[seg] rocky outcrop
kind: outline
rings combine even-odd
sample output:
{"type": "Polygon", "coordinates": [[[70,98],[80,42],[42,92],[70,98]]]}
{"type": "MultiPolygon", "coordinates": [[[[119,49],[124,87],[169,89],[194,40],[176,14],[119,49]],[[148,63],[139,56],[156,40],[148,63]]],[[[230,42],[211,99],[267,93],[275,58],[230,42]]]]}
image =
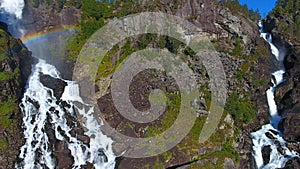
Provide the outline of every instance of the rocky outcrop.
{"type": "Polygon", "coordinates": [[[281,122],[281,127],[283,131],[285,141],[286,140],[292,142],[299,142],[300,140],[300,128],[299,130],[300,122],[299,108],[298,106],[298,110],[292,110],[291,112],[287,112],[286,116],[285,116],[281,122]],[[294,113],[292,112],[295,111],[294,113]]]}
{"type": "MultiPolygon", "coordinates": [[[[275,64],[276,69],[282,69],[284,65],[284,67],[286,72],[284,76],[285,81],[279,85],[276,89],[275,94],[275,100],[277,105],[278,111],[282,118],[278,126],[279,130],[283,133],[283,137],[288,143],[287,147],[291,150],[298,152],[300,152],[300,103],[300,87],[299,83],[300,73],[300,54],[298,46],[292,46],[285,37],[290,37],[282,32],[278,32],[274,30],[276,22],[276,19],[269,17],[268,16],[263,25],[267,33],[272,33],[274,45],[281,51],[285,51],[285,53],[279,56],[279,60],[283,60],[283,65],[275,64]]],[[[299,159],[293,159],[288,162],[284,168],[299,168],[299,159]]]]}
{"type": "Polygon", "coordinates": [[[33,0],[25,0],[25,7],[23,10],[23,18],[27,18],[26,19],[22,19],[19,24],[19,26],[20,24],[22,29],[27,31],[26,34],[28,34],[40,32],[48,32],[53,30],[54,29],[62,28],[70,26],[75,25],[80,22],[81,16],[80,10],[73,6],[58,6],[59,2],[55,0],[51,0],[47,2],[40,0],[36,0],[40,2],[38,3],[40,4],[36,5],[31,1],[33,0]]]}
{"type": "MultiPolygon", "coordinates": [[[[257,117],[252,124],[245,126],[241,126],[241,133],[237,141],[226,143],[233,138],[233,123],[226,123],[225,120],[220,123],[219,132],[212,138],[215,142],[208,143],[201,145],[190,147],[191,138],[186,138],[181,145],[170,150],[168,154],[142,159],[136,159],[124,158],[118,162],[118,168],[141,168],[147,165],[155,165],[159,162],[160,167],[173,167],[185,165],[185,167],[190,167],[190,161],[198,161],[193,164],[203,167],[209,164],[216,166],[218,162],[228,168],[250,168],[254,166],[251,156],[251,142],[250,133],[259,128],[269,120],[268,109],[264,95],[268,85],[264,83],[258,87],[254,87],[249,78],[242,77],[240,81],[236,80],[236,75],[241,65],[247,61],[243,56],[251,53],[254,46],[263,46],[264,50],[268,51],[269,47],[259,36],[258,30],[255,23],[243,17],[234,15],[226,8],[218,6],[209,0],[197,0],[172,1],[173,7],[168,0],[163,0],[158,4],[152,4],[152,1],[144,1],[146,5],[151,4],[159,8],[158,11],[161,11],[175,14],[189,20],[202,29],[202,34],[222,44],[216,47],[222,60],[228,81],[228,86],[229,92],[237,90],[241,94],[241,98],[245,97],[245,93],[251,93],[253,96],[253,102],[257,110],[257,117]],[[238,152],[241,160],[239,165],[234,163],[237,160],[232,157],[223,159],[217,155],[205,156],[214,152],[227,154],[234,150],[229,149],[222,150],[225,145],[230,147],[233,146],[238,152]],[[236,48],[238,40],[241,40],[243,52],[234,57],[230,53],[236,48]],[[207,158],[202,160],[197,159],[202,157],[207,158]]],[[[45,4],[39,4],[35,6],[28,4],[32,1],[27,0],[27,5],[24,10],[24,17],[29,19],[23,21],[24,29],[36,32],[45,32],[77,23],[80,19],[80,14],[79,10],[73,7],[63,7],[59,12],[56,7],[45,4]]],[[[123,119],[113,106],[110,93],[98,99],[99,106],[103,113],[104,117],[113,127],[129,136],[141,137],[146,136],[149,125],[135,125],[123,119]]],[[[72,164],[73,160],[63,142],[59,142],[51,133],[51,129],[49,129],[49,138],[54,145],[54,156],[58,159],[57,164],[59,168],[70,168],[72,164]]],[[[265,57],[259,56],[257,60],[244,71],[253,73],[253,77],[258,79],[269,78],[270,70],[270,62],[271,54],[267,53],[265,57]]],[[[132,91],[131,100],[135,101],[136,107],[143,110],[149,108],[149,102],[147,98],[149,91],[138,86],[147,85],[138,81],[132,84],[132,91]]],[[[203,83],[208,82],[205,71],[198,62],[196,57],[188,60],[196,70],[203,83]]],[[[73,125],[73,135],[80,133],[83,142],[89,142],[80,129],[77,130],[73,125]]],[[[51,61],[47,55],[48,61],[58,67],[61,73],[65,73],[65,67],[59,66],[51,61]]],[[[187,35],[194,35],[200,32],[187,31],[187,35]]],[[[61,95],[61,89],[55,94],[58,99],[61,95]]],[[[201,103],[206,109],[207,107],[203,97],[201,103]]],[[[154,125],[160,129],[161,121],[154,125]]],[[[173,45],[171,41],[168,41],[167,48],[173,45]]],[[[156,80],[146,75],[145,79],[149,79],[156,80]]],[[[43,53],[39,53],[37,57],[43,57],[43,53]]],[[[148,10],[152,11],[158,8],[148,8],[148,10]]],[[[72,117],[67,116],[68,120],[73,121],[72,117]]],[[[52,88],[56,88],[52,81],[52,88]]],[[[160,84],[156,87],[165,87],[160,84]]],[[[46,85],[48,80],[44,79],[46,85]]],[[[53,39],[49,41],[53,44],[53,39]]]]}
{"type": "Polygon", "coordinates": [[[241,37],[245,44],[250,44],[252,39],[255,38],[256,32],[256,27],[255,23],[244,17],[236,16],[232,14],[229,10],[223,7],[215,4],[216,2],[208,0],[185,0],[178,8],[175,14],[181,17],[186,18],[209,35],[215,38],[229,37],[234,34],[236,34],[241,37]]]}
{"type": "Polygon", "coordinates": [[[263,161],[264,165],[268,164],[270,160],[270,154],[272,150],[270,145],[266,146],[265,145],[262,149],[262,153],[263,161]]]}
{"type": "Polygon", "coordinates": [[[18,106],[19,100],[22,96],[22,89],[24,89],[26,80],[27,80],[30,73],[31,67],[33,60],[31,54],[23,44],[18,39],[14,39],[7,31],[7,29],[0,29],[0,48],[1,52],[0,61],[0,124],[0,168],[13,168],[14,163],[17,159],[17,157],[19,150],[23,143],[23,134],[21,131],[21,121],[22,115],[20,110],[18,106]]]}
{"type": "MultiPolygon", "coordinates": [[[[60,71],[63,78],[66,79],[72,79],[72,69],[73,63],[65,59],[66,52],[66,45],[68,41],[75,32],[74,27],[80,22],[81,18],[81,10],[77,8],[73,5],[61,5],[62,1],[52,0],[48,1],[38,0],[25,0],[25,6],[23,10],[23,19],[18,22],[18,28],[23,30],[23,34],[25,42],[27,46],[31,51],[36,51],[32,54],[35,58],[44,59],[48,63],[52,64],[60,71]],[[31,42],[26,42],[29,38],[31,42]]],[[[77,3],[75,2],[69,2],[72,3],[77,3]]]]}
{"type": "MultiPolygon", "coordinates": [[[[245,18],[238,15],[234,15],[227,9],[207,0],[198,1],[194,0],[176,1],[177,6],[171,9],[170,5],[163,1],[155,5],[157,8],[149,10],[161,11],[175,14],[188,20],[198,26],[201,31],[190,30],[186,27],[185,34],[195,36],[202,35],[216,41],[216,48],[219,52],[218,55],[222,61],[228,81],[228,88],[229,92],[238,91],[241,99],[248,96],[244,93],[251,93],[251,100],[257,112],[257,116],[250,125],[239,126],[241,133],[236,141],[229,146],[234,145],[236,151],[238,151],[240,159],[240,164],[234,164],[235,159],[229,158],[223,159],[212,156],[206,157],[205,155],[211,153],[221,151],[224,143],[222,139],[226,140],[230,137],[231,129],[224,131],[225,135],[215,136],[221,138],[217,141],[203,145],[191,146],[189,142],[191,138],[187,138],[182,141],[181,145],[172,149],[163,155],[142,159],[122,158],[118,164],[118,168],[142,168],[148,165],[154,165],[158,162],[161,167],[169,168],[198,166],[198,168],[202,168],[211,163],[215,166],[222,161],[222,165],[226,164],[227,168],[254,168],[255,164],[252,158],[252,141],[250,137],[250,133],[258,129],[264,124],[269,123],[269,115],[265,92],[269,86],[268,81],[261,83],[257,87],[252,83],[254,79],[270,79],[270,74],[273,64],[271,64],[272,58],[269,45],[260,38],[258,28],[255,23],[245,18]],[[236,75],[242,65],[247,63],[247,59],[253,58],[243,58],[252,52],[256,52],[252,48],[260,46],[264,53],[260,53],[256,61],[249,66],[245,72],[253,75],[252,79],[244,77],[237,79],[236,75]],[[242,52],[236,56],[230,55],[237,45],[233,38],[241,40],[242,52]],[[207,159],[201,161],[202,155],[207,159]],[[194,163],[190,163],[190,161],[198,161],[194,163]]],[[[98,99],[98,105],[103,113],[103,118],[114,128],[118,131],[132,137],[140,137],[147,136],[148,127],[154,124],[148,124],[138,125],[130,122],[119,114],[114,106],[110,92],[109,87],[107,87],[107,91],[105,95],[98,99]]],[[[148,101],[144,89],[138,87],[146,84],[143,78],[137,78],[143,83],[134,87],[134,83],[132,83],[132,89],[135,93],[131,94],[131,103],[136,103],[135,107],[140,110],[147,109],[148,101]]],[[[195,56],[190,56],[186,58],[196,72],[200,83],[204,84],[208,81],[205,69],[199,62],[200,58],[192,58],[195,56]]],[[[132,49],[138,46],[134,46],[140,40],[133,40],[132,49]]],[[[164,46],[171,51],[168,47],[174,45],[174,41],[164,46]]],[[[220,122],[220,130],[224,129],[226,125],[220,122]]],[[[161,130],[161,124],[155,123],[156,127],[161,130]]],[[[155,46],[156,42],[152,42],[148,46],[155,46]]],[[[205,101],[202,101],[202,106],[207,107],[205,101]]],[[[149,2],[145,7],[147,11],[147,6],[153,2],[149,2]]],[[[180,46],[178,51],[184,50],[180,46]]],[[[125,148],[118,145],[118,149],[125,148]]],[[[145,78],[149,80],[154,78],[145,78]]]]}
{"type": "Polygon", "coordinates": [[[289,160],[286,164],[284,168],[281,169],[296,169],[300,168],[300,159],[298,158],[294,158],[296,159],[289,160]]]}
{"type": "Polygon", "coordinates": [[[66,85],[67,87],[67,82],[63,81],[64,80],[54,78],[49,75],[41,75],[40,78],[41,83],[46,87],[47,87],[53,90],[53,93],[57,100],[61,100],[60,99],[64,91],[66,85]]]}
{"type": "Polygon", "coordinates": [[[278,102],[278,105],[281,116],[283,117],[278,127],[282,130],[284,139],[289,142],[291,142],[297,145],[291,146],[291,149],[300,152],[300,85],[299,81],[300,77],[300,53],[298,47],[294,47],[289,55],[285,58],[284,63],[286,70],[286,82],[284,82],[282,86],[278,87],[276,95],[276,98],[278,102]]]}

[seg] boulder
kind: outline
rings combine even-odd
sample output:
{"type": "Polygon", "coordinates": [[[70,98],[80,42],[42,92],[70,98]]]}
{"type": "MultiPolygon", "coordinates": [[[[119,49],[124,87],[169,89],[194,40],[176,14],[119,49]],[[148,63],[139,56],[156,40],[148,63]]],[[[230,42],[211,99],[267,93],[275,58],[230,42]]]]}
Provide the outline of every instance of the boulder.
{"type": "Polygon", "coordinates": [[[40,79],[41,82],[44,86],[53,90],[53,93],[57,100],[61,100],[60,99],[64,91],[65,87],[66,85],[67,87],[67,82],[64,81],[60,79],[51,77],[52,76],[48,75],[41,74],[40,79]]]}
{"type": "Polygon", "coordinates": [[[262,151],[263,161],[264,165],[268,164],[270,160],[270,154],[272,150],[270,145],[266,146],[265,145],[262,149],[262,151]]]}
{"type": "Polygon", "coordinates": [[[286,163],[284,168],[281,169],[296,169],[300,168],[300,159],[299,158],[295,158],[291,160],[290,160],[286,163]]]}

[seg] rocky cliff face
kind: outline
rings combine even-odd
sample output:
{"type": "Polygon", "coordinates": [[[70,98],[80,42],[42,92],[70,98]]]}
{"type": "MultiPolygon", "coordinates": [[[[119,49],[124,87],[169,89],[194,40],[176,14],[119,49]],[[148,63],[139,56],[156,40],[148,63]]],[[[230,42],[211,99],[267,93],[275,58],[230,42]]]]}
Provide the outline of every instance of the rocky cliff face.
{"type": "Polygon", "coordinates": [[[81,18],[81,11],[78,5],[76,8],[76,4],[80,4],[80,2],[76,3],[76,1],[61,3],[63,1],[52,0],[48,1],[40,0],[25,0],[25,6],[23,10],[23,19],[18,22],[18,28],[23,30],[24,32],[25,39],[30,38],[35,38],[40,36],[44,36],[38,39],[34,40],[27,44],[29,49],[35,51],[34,57],[46,60],[49,63],[55,66],[62,74],[65,79],[71,79],[72,75],[72,63],[65,59],[66,44],[76,30],[72,29],[80,22],[81,18]]]}
{"type": "MultiPolygon", "coordinates": [[[[299,92],[300,88],[299,84],[300,72],[300,56],[299,39],[300,35],[299,26],[300,26],[299,19],[299,13],[297,12],[299,9],[299,1],[285,0],[279,0],[276,6],[269,15],[270,19],[270,28],[274,28],[273,33],[274,31],[278,39],[282,39],[287,42],[289,42],[288,47],[287,55],[284,61],[284,65],[286,69],[285,82],[276,89],[275,97],[278,107],[279,112],[283,118],[279,124],[279,127],[283,133],[283,138],[290,143],[288,143],[288,147],[293,150],[300,152],[300,122],[299,124],[300,116],[300,104],[299,100],[300,96],[299,92]]],[[[285,168],[299,168],[300,164],[299,159],[294,159],[287,163],[285,168]]]]}
{"type": "Polygon", "coordinates": [[[286,78],[287,81],[278,89],[277,97],[279,104],[281,115],[284,117],[281,123],[281,128],[283,131],[285,140],[287,140],[291,142],[300,142],[300,128],[299,130],[300,124],[299,120],[300,118],[300,112],[299,114],[300,108],[300,86],[299,82],[300,74],[300,53],[298,53],[297,48],[294,48],[290,54],[286,57],[284,63],[286,67],[287,71],[286,78]]]}
{"type": "MultiPolygon", "coordinates": [[[[251,158],[251,142],[250,133],[269,122],[269,114],[265,96],[265,91],[269,86],[270,73],[274,66],[268,45],[259,37],[258,29],[255,23],[238,13],[234,14],[224,7],[209,0],[193,0],[175,1],[163,0],[154,2],[146,0],[141,2],[134,13],[145,11],[157,11],[170,13],[187,19],[199,27],[201,31],[186,30],[188,35],[202,35],[209,37],[218,52],[217,56],[221,58],[226,74],[228,92],[233,104],[241,104],[245,107],[235,107],[229,105],[214,135],[204,144],[198,145],[199,129],[207,115],[209,104],[209,89],[201,91],[201,105],[204,111],[200,113],[194,129],[180,144],[169,151],[159,156],[142,159],[123,158],[118,163],[118,168],[145,168],[150,165],[159,168],[187,168],[191,167],[202,168],[209,166],[213,168],[253,168],[254,164],[251,158]],[[238,97],[233,97],[236,90],[238,97]],[[250,117],[250,111],[255,113],[250,117]]],[[[54,1],[50,5],[43,1],[28,1],[24,11],[24,18],[29,18],[23,21],[24,29],[30,32],[47,32],[57,28],[75,24],[80,21],[80,10],[74,7],[67,7],[57,8],[58,2],[54,1]]],[[[96,88],[103,92],[98,100],[99,107],[103,112],[103,118],[119,131],[130,136],[140,137],[151,134],[149,127],[155,127],[161,129],[161,123],[139,125],[126,121],[116,110],[113,105],[109,88],[111,75],[98,79],[96,88]]],[[[165,37],[153,37],[150,43],[144,44],[148,39],[142,36],[129,39],[129,48],[134,49],[141,45],[166,48],[170,51],[180,51],[176,54],[187,54],[188,61],[194,69],[200,79],[199,86],[205,86],[209,81],[203,65],[199,64],[199,58],[195,58],[191,53],[185,51],[184,47],[165,37]]],[[[139,88],[141,81],[144,86],[163,87],[151,73],[143,72],[132,85],[134,89],[131,96],[132,101],[136,101],[136,107],[142,110],[147,108],[148,100],[142,100],[150,91],[139,88]],[[147,79],[152,79],[152,82],[147,82],[147,79]]],[[[55,144],[55,156],[59,158],[58,163],[60,167],[71,168],[72,162],[69,151],[62,142],[55,144]]],[[[120,50],[111,55],[112,60],[118,60],[127,50],[122,42],[119,46],[120,50]]],[[[115,148],[116,152],[122,150],[116,143],[115,148]]],[[[53,134],[49,128],[49,136],[54,139],[53,134]]],[[[82,133],[81,129],[77,130],[82,133]]]]}
{"type": "Polygon", "coordinates": [[[30,53],[20,40],[14,38],[9,34],[5,28],[5,24],[1,23],[0,36],[0,48],[1,52],[0,61],[0,124],[0,168],[13,168],[15,162],[19,153],[19,147],[21,147],[23,143],[23,134],[21,130],[22,118],[21,112],[18,106],[19,100],[22,96],[22,92],[25,86],[26,81],[31,71],[31,65],[33,61],[30,53]]]}
{"type": "MultiPolygon", "coordinates": [[[[286,82],[281,86],[277,90],[276,97],[279,108],[280,113],[283,118],[280,123],[279,126],[283,133],[283,138],[290,143],[287,144],[289,148],[295,151],[300,152],[300,85],[299,81],[300,77],[300,53],[298,47],[291,47],[291,53],[285,58],[284,63],[287,72],[286,77],[286,82]]],[[[287,163],[286,168],[300,168],[300,162],[298,158],[287,163]]]]}
{"type": "MultiPolygon", "coordinates": [[[[248,115],[252,111],[250,106],[240,107],[236,107],[226,110],[222,119],[216,132],[206,143],[199,145],[195,139],[191,137],[200,133],[195,128],[180,144],[169,151],[159,156],[141,159],[124,158],[119,161],[117,168],[148,168],[145,166],[156,166],[159,168],[203,168],[209,166],[216,168],[254,168],[255,164],[253,162],[251,153],[252,149],[252,142],[250,137],[250,133],[258,129],[264,124],[269,123],[269,113],[265,95],[265,91],[269,86],[268,81],[271,71],[274,67],[273,60],[269,47],[259,36],[258,28],[254,22],[242,16],[242,14],[233,14],[227,9],[209,0],[187,0],[183,1],[164,1],[154,2],[144,1],[141,3],[142,11],[157,11],[170,13],[185,18],[199,27],[201,31],[192,30],[186,28],[187,35],[197,36],[202,35],[210,38],[216,49],[224,67],[228,83],[227,88],[229,92],[229,98],[236,90],[238,94],[237,98],[232,99],[232,104],[253,105],[254,113],[255,118],[247,121],[248,115]],[[234,133],[234,128],[238,128],[240,134],[234,133]],[[241,114],[233,114],[236,109],[241,114]]],[[[105,120],[118,131],[127,135],[135,137],[142,137],[147,136],[147,129],[153,127],[153,124],[138,125],[139,124],[132,123],[120,116],[113,104],[109,87],[111,76],[101,77],[96,86],[102,93],[103,97],[99,98],[98,104],[105,120]]],[[[187,59],[197,73],[201,85],[205,84],[209,81],[205,74],[205,69],[199,62],[199,58],[188,54],[187,59]]],[[[131,99],[132,102],[136,102],[140,98],[145,98],[146,91],[137,87],[139,82],[135,82],[131,84],[134,90],[131,99]]],[[[166,39],[166,44],[159,47],[169,49],[171,51],[176,48],[180,51],[184,51],[184,47],[166,39]]],[[[203,91],[200,99],[205,113],[208,111],[207,107],[209,106],[206,93],[210,91],[203,91]]],[[[155,81],[150,75],[145,75],[138,78],[143,84],[149,87],[155,86],[145,79],[151,79],[155,81]]],[[[141,37],[130,38],[131,43],[130,47],[134,49],[143,41],[141,37]]],[[[146,46],[151,46],[158,47],[160,43],[157,41],[163,37],[156,37],[146,46]]],[[[116,58],[120,58],[125,51],[123,49],[114,53],[108,57],[116,58]]],[[[202,125],[200,121],[206,118],[205,114],[200,115],[199,120],[194,126],[202,125]]],[[[117,152],[123,149],[118,143],[115,146],[117,152]]],[[[159,130],[163,130],[160,123],[154,124],[159,130]]],[[[136,108],[141,110],[146,107],[136,105],[136,108]]],[[[146,106],[147,100],[139,104],[146,106]]],[[[119,44],[119,48],[122,48],[124,44],[119,44]]]]}
{"type": "Polygon", "coordinates": [[[25,7],[23,10],[23,18],[19,24],[21,25],[21,28],[25,30],[27,34],[41,32],[45,32],[52,31],[52,29],[62,28],[77,24],[80,20],[81,16],[80,10],[73,6],[68,6],[60,5],[60,2],[55,0],[46,1],[40,0],[25,0],[25,7]]]}

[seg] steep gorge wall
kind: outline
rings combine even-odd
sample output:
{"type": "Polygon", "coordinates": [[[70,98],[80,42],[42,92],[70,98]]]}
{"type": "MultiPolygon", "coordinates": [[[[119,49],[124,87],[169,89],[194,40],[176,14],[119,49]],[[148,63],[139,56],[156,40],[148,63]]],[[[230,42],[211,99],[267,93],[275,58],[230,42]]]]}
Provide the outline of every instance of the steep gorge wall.
{"type": "MultiPolygon", "coordinates": [[[[203,159],[206,153],[211,153],[215,151],[219,151],[223,153],[228,150],[222,151],[223,147],[227,145],[226,138],[232,139],[233,125],[231,118],[232,113],[229,109],[226,113],[231,114],[220,123],[218,133],[209,141],[213,144],[197,145],[192,151],[189,146],[184,147],[184,152],[180,152],[177,148],[167,154],[152,158],[144,159],[124,159],[120,161],[119,168],[126,168],[128,164],[135,167],[143,167],[150,164],[154,165],[159,161],[159,165],[166,167],[179,166],[187,163],[192,160],[196,160],[194,166],[202,166],[210,165],[231,168],[234,166],[240,168],[251,168],[251,144],[250,133],[257,129],[263,124],[267,123],[269,118],[268,109],[264,95],[268,85],[268,81],[254,81],[254,79],[269,79],[272,66],[272,58],[268,46],[263,40],[259,38],[259,33],[255,23],[239,14],[233,14],[227,9],[221,6],[216,5],[211,1],[207,0],[195,1],[197,0],[175,1],[161,1],[154,2],[146,1],[141,3],[143,8],[135,8],[138,10],[145,11],[159,11],[171,13],[186,18],[202,29],[200,33],[205,35],[210,37],[219,53],[218,54],[222,61],[228,81],[228,85],[229,94],[237,90],[240,95],[236,102],[242,98],[246,98],[251,101],[257,111],[256,118],[252,119],[251,123],[243,124],[237,124],[238,120],[234,121],[234,126],[239,128],[240,132],[239,136],[234,136],[234,141],[229,143],[229,147],[234,147],[234,151],[238,151],[240,157],[240,161],[236,160],[235,157],[229,157],[224,159],[216,154],[203,159]],[[232,126],[225,130],[221,129],[228,124],[232,126]],[[239,42],[241,50],[237,48],[239,42]],[[219,137],[224,140],[214,139],[219,137]],[[171,7],[170,3],[174,4],[171,7]],[[258,52],[258,49],[262,50],[258,52]]],[[[24,11],[24,18],[30,18],[22,23],[24,29],[30,32],[47,32],[57,27],[62,27],[80,22],[80,10],[73,7],[66,7],[58,10],[57,6],[48,4],[43,1],[37,6],[33,6],[32,1],[27,0],[27,6],[24,11]]],[[[192,64],[198,69],[199,77],[203,76],[201,65],[197,68],[198,64],[195,60],[190,60],[192,64]]],[[[137,40],[133,38],[132,48],[137,47],[137,40]]],[[[121,120],[116,116],[111,119],[111,121],[121,120]]],[[[172,48],[173,43],[167,43],[166,46],[172,48]]],[[[199,34],[199,32],[195,32],[191,31],[190,34],[199,34]]],[[[189,144],[189,138],[184,141],[189,144]]],[[[249,112],[242,112],[243,115],[249,112]]],[[[128,131],[129,135],[133,131],[128,131]]],[[[154,44],[158,42],[154,40],[154,44]]],[[[119,129],[124,131],[124,128],[119,129]]],[[[107,113],[113,113],[112,111],[107,113]]]]}
{"type": "MultiPolygon", "coordinates": [[[[141,6],[136,6],[137,12],[140,7],[144,11],[148,11],[165,12],[183,17],[190,21],[200,28],[201,31],[186,29],[187,35],[203,35],[208,37],[212,40],[225,69],[229,94],[231,101],[225,113],[229,117],[227,120],[234,116],[235,120],[230,127],[223,127],[227,122],[221,121],[216,132],[207,143],[200,145],[189,145],[192,139],[189,136],[181,142],[181,144],[168,152],[160,156],[142,159],[135,159],[125,158],[120,161],[118,168],[128,168],[129,166],[135,168],[142,168],[148,165],[154,165],[168,167],[172,168],[173,166],[186,168],[191,167],[202,168],[205,166],[209,166],[225,168],[254,168],[251,151],[252,151],[252,142],[250,137],[250,133],[258,129],[264,124],[269,123],[269,113],[265,95],[265,91],[269,86],[268,82],[271,72],[275,65],[273,61],[275,61],[269,50],[269,45],[264,42],[259,36],[259,32],[256,23],[246,18],[241,14],[234,14],[223,6],[217,5],[213,2],[204,0],[201,1],[189,0],[183,1],[158,1],[154,3],[147,1],[142,1],[141,6]],[[228,143],[229,147],[234,147],[233,151],[238,151],[239,160],[231,156],[225,156],[233,152],[223,149],[226,145],[226,141],[232,139],[235,141],[228,143]],[[254,117],[247,117],[252,109],[247,106],[244,107],[232,106],[237,104],[245,105],[252,104],[254,111],[254,117]],[[233,128],[238,128],[240,134],[232,136],[233,128]],[[238,95],[237,98],[231,97],[236,90],[238,95]],[[224,153],[222,158],[213,152],[224,153]],[[214,155],[204,156],[210,153],[214,155]],[[241,114],[233,114],[237,112],[241,114]]],[[[133,125],[120,117],[111,103],[111,97],[107,94],[98,100],[98,104],[103,107],[104,117],[107,121],[119,131],[130,135],[134,135],[138,136],[142,126],[135,126],[130,129],[126,128],[126,124],[133,125]]],[[[188,60],[195,69],[200,80],[204,84],[209,80],[204,77],[203,68],[199,63],[199,58],[192,58],[195,56],[187,56],[188,60]]],[[[141,40],[132,39],[131,48],[136,48],[141,40]]],[[[172,50],[176,43],[171,42],[167,42],[166,46],[161,46],[172,50]]],[[[125,50],[121,50],[110,56],[118,58],[125,50]]],[[[157,46],[159,40],[153,40],[148,46],[157,46]]],[[[177,46],[179,51],[183,50],[182,46],[177,46]]],[[[99,89],[103,89],[100,83],[99,89]]],[[[137,91],[137,93],[143,93],[143,91],[137,91]]],[[[101,82],[106,82],[103,78],[101,82]]],[[[204,107],[208,106],[204,103],[204,107]]]]}
{"type": "Polygon", "coordinates": [[[22,114],[18,105],[19,101],[22,97],[22,93],[25,87],[27,79],[31,72],[31,65],[33,61],[31,54],[19,39],[14,39],[7,31],[5,23],[1,23],[0,36],[0,92],[0,159],[0,168],[13,168],[15,162],[19,153],[19,149],[23,143],[23,134],[21,130],[22,118],[22,114]]]}

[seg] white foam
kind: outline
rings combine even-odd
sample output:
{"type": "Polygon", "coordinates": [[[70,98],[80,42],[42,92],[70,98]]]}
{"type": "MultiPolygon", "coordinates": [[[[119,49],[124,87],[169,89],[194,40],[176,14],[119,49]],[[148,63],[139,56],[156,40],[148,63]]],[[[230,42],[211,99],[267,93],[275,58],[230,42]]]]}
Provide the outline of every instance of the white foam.
{"type": "Polygon", "coordinates": [[[21,147],[21,151],[19,156],[22,161],[21,163],[16,165],[16,168],[28,169],[37,168],[45,168],[45,166],[51,169],[56,168],[56,160],[53,156],[52,151],[46,131],[45,127],[46,123],[51,126],[54,131],[56,139],[66,142],[68,148],[71,152],[71,154],[74,159],[73,168],[78,168],[88,162],[92,163],[96,169],[107,169],[114,168],[115,162],[115,156],[112,149],[112,145],[113,141],[102,133],[100,126],[93,116],[93,106],[84,104],[79,95],[79,88],[76,82],[63,80],[68,83],[61,99],[67,102],[71,106],[70,108],[62,107],[56,103],[56,99],[53,95],[52,89],[44,87],[39,78],[40,73],[46,74],[56,78],[60,78],[59,72],[51,65],[42,60],[38,60],[40,61],[36,64],[28,81],[28,87],[23,97],[21,107],[23,114],[23,124],[24,128],[25,144],[21,147]],[[64,109],[67,109],[71,114],[75,114],[72,110],[77,109],[81,117],[82,115],[82,118],[87,120],[81,124],[88,130],[84,134],[90,137],[90,143],[87,145],[70,134],[71,129],[67,122],[64,109]],[[99,155],[99,150],[103,151],[109,161],[105,162],[99,155]],[[29,98],[38,103],[39,107],[38,109],[26,98],[29,98]],[[84,105],[81,109],[73,104],[74,101],[77,101],[84,105]],[[54,108],[56,112],[51,112],[49,108],[54,108]],[[41,152],[39,156],[36,155],[37,152],[41,152]],[[62,131],[63,135],[61,134],[60,130],[62,131]]]}
{"type": "MultiPolygon", "coordinates": [[[[290,150],[285,146],[286,144],[285,140],[283,140],[281,132],[278,129],[278,125],[281,119],[278,113],[277,106],[274,97],[275,91],[277,86],[284,81],[283,75],[286,72],[282,69],[275,72],[271,74],[274,76],[275,80],[271,79],[272,85],[266,92],[269,109],[270,115],[271,117],[270,124],[265,125],[259,130],[255,132],[251,133],[252,140],[253,144],[253,156],[255,160],[258,169],[267,169],[280,168],[284,167],[286,162],[290,159],[295,157],[299,157],[298,153],[290,150]],[[264,165],[263,160],[262,154],[262,150],[264,146],[270,146],[271,148],[270,156],[270,160],[268,164],[264,165]],[[278,135],[272,134],[275,140],[269,138],[265,135],[268,131],[271,135],[270,129],[279,133],[278,135]],[[278,146],[274,143],[276,139],[285,152],[285,156],[278,152],[278,146]]],[[[280,52],[273,43],[271,34],[263,33],[262,22],[259,22],[260,32],[261,32],[260,36],[268,42],[271,47],[272,53],[282,65],[282,60],[279,60],[279,56],[280,52]]]]}
{"type": "Polygon", "coordinates": [[[286,145],[286,141],[284,141],[279,135],[271,134],[273,133],[269,131],[271,130],[276,131],[279,133],[281,133],[270,124],[266,124],[268,125],[261,126],[263,127],[259,130],[255,132],[251,133],[252,140],[253,144],[253,155],[255,159],[256,163],[258,169],[267,169],[280,168],[284,167],[286,162],[291,158],[297,156],[297,152],[291,151],[284,145],[286,145]],[[263,162],[262,153],[262,149],[264,146],[268,146],[269,144],[271,147],[270,162],[266,165],[264,166],[263,162]],[[265,133],[266,133],[269,132],[278,142],[285,152],[285,155],[283,155],[278,151],[278,147],[277,146],[274,142],[275,140],[268,138],[265,133]]]}
{"type": "Polygon", "coordinates": [[[274,76],[276,80],[275,86],[276,84],[276,86],[283,82],[284,80],[283,76],[285,72],[284,70],[279,70],[271,74],[274,75],[274,76]]]}
{"type": "Polygon", "coordinates": [[[62,97],[62,100],[76,101],[83,102],[82,98],[80,97],[79,90],[79,85],[77,83],[70,81],[68,81],[68,85],[65,87],[64,94],[63,92],[61,99],[62,97]]]}
{"type": "Polygon", "coordinates": [[[0,0],[0,8],[4,9],[7,13],[15,15],[18,19],[21,19],[22,17],[22,12],[25,5],[24,0],[0,0]]]}
{"type": "Polygon", "coordinates": [[[54,160],[51,156],[51,150],[49,147],[49,141],[47,135],[44,134],[47,115],[48,106],[47,99],[52,99],[48,92],[39,81],[40,66],[43,66],[39,62],[35,67],[31,76],[28,82],[28,88],[23,97],[22,102],[23,107],[21,107],[23,113],[24,133],[25,141],[26,139],[25,145],[21,147],[21,151],[20,156],[23,160],[23,164],[22,168],[27,169],[35,168],[36,166],[40,166],[44,164],[50,168],[55,168],[54,160]],[[36,159],[35,153],[39,148],[42,153],[42,157],[38,161],[41,163],[35,163],[36,159]],[[30,98],[34,101],[38,101],[40,107],[38,111],[35,106],[26,99],[30,98]]]}

